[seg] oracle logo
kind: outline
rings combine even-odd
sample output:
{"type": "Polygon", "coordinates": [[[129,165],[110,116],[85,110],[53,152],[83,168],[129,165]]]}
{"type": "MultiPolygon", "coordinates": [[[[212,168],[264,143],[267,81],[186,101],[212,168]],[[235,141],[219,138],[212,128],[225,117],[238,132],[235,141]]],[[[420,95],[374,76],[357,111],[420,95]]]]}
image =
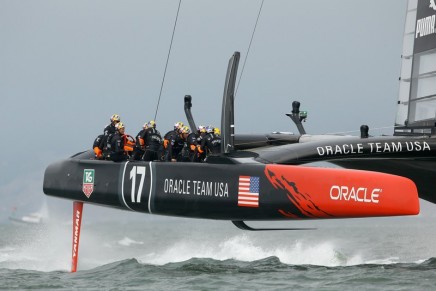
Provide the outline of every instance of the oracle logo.
{"type": "Polygon", "coordinates": [[[379,203],[380,193],[381,195],[382,189],[380,188],[371,188],[363,187],[345,186],[333,185],[330,189],[330,196],[331,200],[344,201],[352,201],[364,203],[379,203]]]}

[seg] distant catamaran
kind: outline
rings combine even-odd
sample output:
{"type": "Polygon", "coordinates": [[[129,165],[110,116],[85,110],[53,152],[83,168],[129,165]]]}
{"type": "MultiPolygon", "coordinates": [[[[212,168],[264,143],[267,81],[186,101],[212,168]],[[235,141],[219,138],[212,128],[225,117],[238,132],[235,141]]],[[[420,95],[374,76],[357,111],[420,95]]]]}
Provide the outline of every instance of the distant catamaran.
{"type": "Polygon", "coordinates": [[[25,214],[21,214],[17,213],[17,210],[14,206],[12,213],[9,217],[10,221],[22,224],[40,224],[46,222],[45,220],[47,219],[47,215],[44,215],[42,211],[40,212],[36,212],[25,214]]]}

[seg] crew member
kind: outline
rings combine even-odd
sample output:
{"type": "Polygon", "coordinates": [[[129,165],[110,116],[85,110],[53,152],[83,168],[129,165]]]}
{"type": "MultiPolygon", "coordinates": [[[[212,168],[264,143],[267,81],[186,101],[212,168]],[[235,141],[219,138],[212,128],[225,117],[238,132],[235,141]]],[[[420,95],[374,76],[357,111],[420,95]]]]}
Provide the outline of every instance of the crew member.
{"type": "Polygon", "coordinates": [[[111,151],[111,140],[113,136],[116,132],[117,131],[116,126],[120,121],[120,116],[117,114],[113,114],[110,119],[110,124],[107,125],[104,129],[103,138],[101,142],[102,144],[102,153],[103,157],[107,156],[111,151]]]}
{"type": "Polygon", "coordinates": [[[208,126],[207,128],[206,126],[206,134],[203,138],[200,147],[200,149],[206,153],[206,157],[212,154],[217,154],[221,152],[221,138],[218,136],[214,134],[214,129],[212,126],[208,126]]]}
{"type": "Polygon", "coordinates": [[[111,150],[108,156],[109,159],[116,162],[123,161],[128,159],[128,155],[126,154],[125,147],[125,128],[123,123],[122,122],[118,122],[116,126],[116,131],[114,135],[112,136],[111,141],[111,150]]]}
{"type": "Polygon", "coordinates": [[[102,152],[103,154],[103,146],[104,136],[105,135],[101,134],[94,140],[93,146],[93,150],[95,154],[95,158],[98,159],[102,159],[103,157],[102,152]]]}
{"type": "Polygon", "coordinates": [[[186,162],[190,162],[190,147],[188,144],[188,137],[191,133],[191,132],[188,126],[183,126],[180,131],[180,137],[183,142],[183,147],[180,155],[178,159],[179,161],[186,162]]]}
{"type": "Polygon", "coordinates": [[[116,130],[115,126],[120,120],[120,119],[119,115],[115,114],[113,114],[110,119],[111,123],[105,127],[104,132],[104,133],[98,136],[97,137],[94,141],[92,147],[95,154],[95,158],[98,159],[103,159],[103,152],[105,149],[107,153],[107,149],[106,144],[109,136],[114,134],[116,130]]]}
{"type": "Polygon", "coordinates": [[[142,160],[149,161],[159,160],[161,155],[162,147],[162,138],[160,133],[156,128],[156,124],[154,120],[152,120],[148,122],[147,127],[142,138],[144,141],[145,152],[142,160]]]}
{"type": "Polygon", "coordinates": [[[197,144],[197,153],[198,153],[196,158],[198,162],[203,162],[206,157],[206,153],[201,147],[202,141],[206,134],[206,127],[202,125],[201,124],[198,128],[197,133],[198,131],[197,144]]]}
{"type": "Polygon", "coordinates": [[[132,157],[133,160],[141,160],[145,152],[145,145],[144,138],[145,132],[147,129],[147,123],[145,123],[142,128],[138,133],[135,139],[136,141],[135,146],[132,157]]]}
{"type": "Polygon", "coordinates": [[[117,114],[113,114],[110,119],[110,124],[107,125],[104,130],[104,135],[106,136],[110,134],[114,134],[116,131],[116,124],[120,122],[120,116],[117,114]]]}
{"type": "Polygon", "coordinates": [[[181,122],[178,122],[174,124],[174,129],[170,131],[165,134],[164,139],[163,145],[165,153],[164,158],[165,161],[176,161],[177,159],[177,155],[179,154],[183,147],[183,142],[180,137],[180,132],[181,128],[185,125],[181,122]]]}
{"type": "MultiPolygon", "coordinates": [[[[200,137],[199,130],[196,131],[198,132],[192,132],[187,136],[186,141],[187,149],[189,154],[188,155],[189,161],[194,162],[199,162],[199,155],[197,147],[199,145],[198,141],[199,135],[200,137]]],[[[199,128],[201,127],[200,125],[199,128]]]]}
{"type": "Polygon", "coordinates": [[[168,145],[170,136],[175,135],[181,134],[180,133],[180,129],[185,125],[181,122],[178,122],[174,124],[174,129],[168,132],[164,135],[164,144],[163,142],[164,149],[166,149],[168,145]]]}

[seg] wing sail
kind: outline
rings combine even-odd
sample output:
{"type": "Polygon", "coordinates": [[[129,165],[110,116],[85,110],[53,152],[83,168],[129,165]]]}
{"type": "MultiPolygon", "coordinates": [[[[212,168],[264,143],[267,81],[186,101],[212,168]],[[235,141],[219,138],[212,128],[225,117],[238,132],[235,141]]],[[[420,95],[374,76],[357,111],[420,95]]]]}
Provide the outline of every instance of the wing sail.
{"type": "Polygon", "coordinates": [[[240,57],[240,52],[235,52],[229,61],[224,90],[223,99],[222,109],[221,124],[221,132],[222,130],[221,139],[221,153],[229,153],[234,150],[234,94],[237,71],[240,57]]]}

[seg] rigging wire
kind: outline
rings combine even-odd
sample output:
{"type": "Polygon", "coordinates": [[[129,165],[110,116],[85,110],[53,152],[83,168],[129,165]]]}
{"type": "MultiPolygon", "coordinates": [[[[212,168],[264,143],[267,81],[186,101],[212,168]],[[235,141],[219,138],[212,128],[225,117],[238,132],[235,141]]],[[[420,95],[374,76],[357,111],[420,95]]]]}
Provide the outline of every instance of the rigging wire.
{"type": "Polygon", "coordinates": [[[172,46],[175,32],[176,27],[179,13],[181,4],[181,0],[179,0],[179,2],[176,16],[173,29],[170,45],[168,53],[165,67],[162,81],[159,96],[155,114],[154,119],[156,122],[157,114],[158,110],[162,93],[164,83],[167,69],[168,64],[172,46]]]}
{"type": "Polygon", "coordinates": [[[240,76],[239,77],[235,93],[235,97],[237,94],[238,90],[241,79],[245,68],[246,63],[250,50],[251,46],[254,36],[257,26],[260,16],[264,2],[264,0],[262,0],[257,17],[253,31],[251,37],[247,51],[247,53],[245,57],[243,65],[240,76]]]}

